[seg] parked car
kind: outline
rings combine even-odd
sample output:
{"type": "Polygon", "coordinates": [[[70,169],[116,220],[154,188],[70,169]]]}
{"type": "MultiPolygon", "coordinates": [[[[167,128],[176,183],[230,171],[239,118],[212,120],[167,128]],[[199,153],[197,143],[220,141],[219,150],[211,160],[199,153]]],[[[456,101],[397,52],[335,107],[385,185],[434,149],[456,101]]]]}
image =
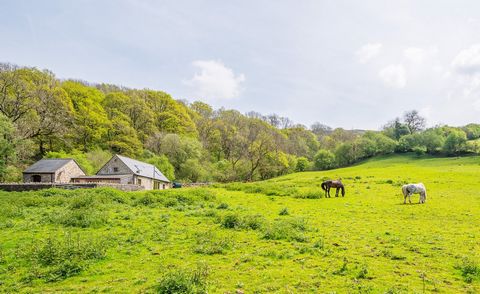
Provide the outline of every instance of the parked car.
{"type": "Polygon", "coordinates": [[[173,188],[181,188],[182,186],[182,184],[178,182],[173,182],[172,187],[173,188]]]}

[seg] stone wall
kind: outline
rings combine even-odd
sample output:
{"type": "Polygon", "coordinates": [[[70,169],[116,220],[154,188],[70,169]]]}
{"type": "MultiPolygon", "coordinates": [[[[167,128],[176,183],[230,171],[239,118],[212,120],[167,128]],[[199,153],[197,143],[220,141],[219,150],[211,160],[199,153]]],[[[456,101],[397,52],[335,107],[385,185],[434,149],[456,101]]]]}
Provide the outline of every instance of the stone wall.
{"type": "Polygon", "coordinates": [[[40,176],[41,180],[40,179],[40,183],[50,183],[55,180],[55,174],[53,173],[24,173],[23,176],[23,182],[25,183],[29,183],[34,182],[34,176],[40,176]]]}
{"type": "Polygon", "coordinates": [[[103,187],[111,187],[123,191],[139,191],[144,190],[144,187],[136,185],[130,184],[124,184],[102,183],[71,183],[67,184],[51,183],[13,183],[11,184],[0,184],[0,190],[8,191],[10,192],[14,191],[18,192],[27,191],[32,191],[53,188],[67,189],[71,190],[78,189],[85,189],[103,187]]]}
{"type": "Polygon", "coordinates": [[[70,182],[72,177],[84,176],[85,174],[81,169],[76,163],[76,162],[72,160],[70,161],[55,172],[55,180],[53,180],[57,183],[68,183],[70,182]]]}

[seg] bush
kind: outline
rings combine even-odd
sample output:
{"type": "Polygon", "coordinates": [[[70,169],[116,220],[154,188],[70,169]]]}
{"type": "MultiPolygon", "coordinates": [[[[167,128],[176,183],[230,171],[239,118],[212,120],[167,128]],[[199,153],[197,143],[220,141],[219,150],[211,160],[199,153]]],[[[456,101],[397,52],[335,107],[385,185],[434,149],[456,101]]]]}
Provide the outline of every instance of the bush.
{"type": "Polygon", "coordinates": [[[196,253],[209,255],[220,254],[224,254],[226,250],[232,249],[233,245],[233,241],[231,237],[227,237],[223,236],[219,237],[216,233],[213,233],[210,231],[205,232],[197,233],[195,237],[196,241],[196,244],[194,248],[194,252],[196,253]]]}
{"type": "Polygon", "coordinates": [[[331,152],[327,150],[319,150],[316,154],[314,158],[314,165],[317,170],[324,170],[334,168],[336,160],[335,155],[331,152]]]}
{"type": "Polygon", "coordinates": [[[281,210],[280,210],[279,214],[280,216],[289,215],[288,207],[287,209],[286,207],[284,208],[281,210]]]}
{"type": "Polygon", "coordinates": [[[40,270],[37,276],[47,281],[58,281],[76,275],[89,266],[89,262],[103,259],[106,255],[107,243],[105,239],[101,238],[92,238],[81,236],[80,234],[73,236],[68,233],[63,236],[50,236],[44,239],[36,240],[32,240],[31,244],[27,246],[20,257],[24,258],[30,263],[31,267],[39,267],[40,270]]]}
{"type": "Polygon", "coordinates": [[[297,160],[296,166],[295,169],[296,172],[301,172],[305,171],[309,169],[310,163],[306,157],[299,157],[297,160]]]}
{"type": "Polygon", "coordinates": [[[412,151],[416,153],[415,154],[419,156],[423,155],[427,152],[427,148],[424,146],[417,146],[413,147],[412,151]]]}
{"type": "Polygon", "coordinates": [[[448,136],[445,141],[443,148],[444,152],[450,155],[453,155],[458,153],[464,151],[465,147],[465,144],[467,140],[465,132],[464,132],[460,130],[456,130],[454,129],[448,136]]]}
{"type": "Polygon", "coordinates": [[[183,294],[181,293],[190,294],[194,294],[207,293],[207,280],[209,272],[209,267],[205,264],[198,264],[196,270],[192,271],[188,271],[179,269],[170,270],[163,275],[155,288],[155,292],[161,294],[170,294],[174,293],[183,294]]]}
{"type": "Polygon", "coordinates": [[[319,188],[317,189],[310,189],[302,191],[295,195],[295,198],[310,199],[316,199],[323,198],[324,196],[324,191],[319,188]]]}
{"type": "Polygon", "coordinates": [[[237,214],[228,214],[226,215],[225,215],[221,223],[224,228],[234,229],[238,229],[241,228],[242,224],[242,222],[240,216],[237,214]]]}
{"type": "Polygon", "coordinates": [[[468,283],[472,283],[473,281],[478,280],[480,279],[480,266],[474,261],[470,259],[466,258],[464,258],[461,263],[461,264],[457,265],[457,269],[461,270],[461,274],[464,279],[464,281],[468,283]]]}
{"type": "Polygon", "coordinates": [[[227,203],[222,203],[218,205],[217,208],[218,209],[228,209],[228,207],[229,207],[227,203]]]}
{"type": "Polygon", "coordinates": [[[304,219],[300,219],[296,219],[282,220],[278,220],[267,226],[264,231],[263,238],[269,240],[282,240],[302,242],[307,242],[309,238],[305,235],[306,227],[306,223],[304,219]]]}
{"type": "Polygon", "coordinates": [[[265,218],[261,215],[241,215],[237,213],[231,213],[224,216],[221,222],[221,226],[225,228],[234,229],[250,229],[255,230],[259,229],[263,227],[265,222],[265,218]]]}

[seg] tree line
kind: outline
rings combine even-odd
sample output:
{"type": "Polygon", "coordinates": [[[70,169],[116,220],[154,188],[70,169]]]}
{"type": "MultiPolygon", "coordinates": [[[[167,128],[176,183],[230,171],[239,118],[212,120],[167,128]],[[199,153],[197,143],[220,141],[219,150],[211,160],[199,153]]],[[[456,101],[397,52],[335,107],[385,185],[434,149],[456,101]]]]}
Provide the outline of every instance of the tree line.
{"type": "Polygon", "coordinates": [[[406,112],[402,119],[398,118],[386,124],[381,131],[351,131],[316,123],[309,127],[294,123],[289,119],[275,114],[263,115],[257,112],[241,113],[235,110],[214,109],[208,104],[198,101],[192,103],[174,99],[165,92],[146,89],[133,89],[107,84],[91,84],[83,81],[58,79],[51,71],[2,63],[0,67],[0,181],[17,181],[21,179],[21,171],[29,164],[43,157],[68,157],[76,159],[88,174],[92,174],[115,153],[121,154],[154,164],[169,178],[184,181],[248,181],[269,178],[298,171],[329,169],[348,165],[369,157],[396,152],[409,152],[453,155],[479,152],[480,125],[472,124],[462,127],[437,126],[425,130],[425,120],[415,111],[406,112]]]}

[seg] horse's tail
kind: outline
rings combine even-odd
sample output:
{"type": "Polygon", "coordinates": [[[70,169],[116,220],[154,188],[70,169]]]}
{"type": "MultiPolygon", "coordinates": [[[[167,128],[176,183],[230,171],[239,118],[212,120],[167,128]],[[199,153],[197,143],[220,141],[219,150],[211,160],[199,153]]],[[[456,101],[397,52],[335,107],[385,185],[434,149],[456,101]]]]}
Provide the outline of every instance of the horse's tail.
{"type": "Polygon", "coordinates": [[[325,191],[327,191],[327,186],[326,182],[324,182],[321,184],[321,188],[325,191]]]}
{"type": "Polygon", "coordinates": [[[345,195],[345,189],[343,185],[341,185],[341,189],[342,197],[346,196],[345,195]]]}

